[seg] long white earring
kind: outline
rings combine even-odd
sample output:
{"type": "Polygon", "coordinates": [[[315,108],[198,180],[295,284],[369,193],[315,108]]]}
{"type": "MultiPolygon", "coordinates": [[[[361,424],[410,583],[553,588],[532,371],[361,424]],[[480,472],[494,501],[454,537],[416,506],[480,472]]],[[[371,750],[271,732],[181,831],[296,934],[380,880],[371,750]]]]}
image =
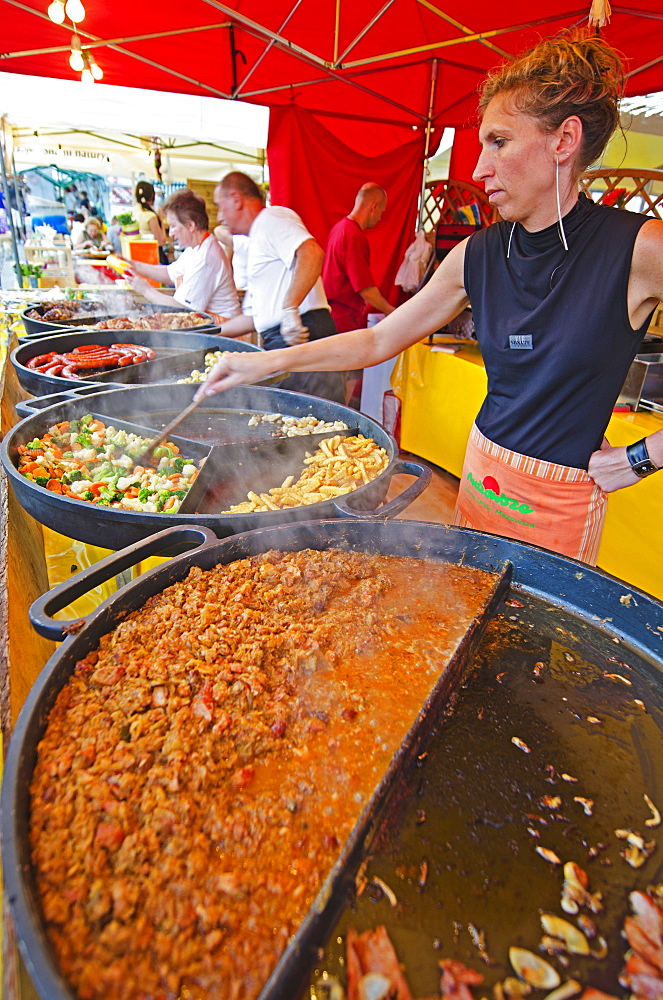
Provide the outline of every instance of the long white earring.
{"type": "Polygon", "coordinates": [[[559,186],[559,159],[556,157],[556,193],[558,217],[558,223],[561,240],[566,251],[570,250],[569,249],[565,234],[561,213],[560,191],[559,186]]]}
{"type": "Polygon", "coordinates": [[[516,223],[514,222],[511,229],[508,243],[507,254],[506,256],[509,260],[512,240],[515,229],[516,223]]]}

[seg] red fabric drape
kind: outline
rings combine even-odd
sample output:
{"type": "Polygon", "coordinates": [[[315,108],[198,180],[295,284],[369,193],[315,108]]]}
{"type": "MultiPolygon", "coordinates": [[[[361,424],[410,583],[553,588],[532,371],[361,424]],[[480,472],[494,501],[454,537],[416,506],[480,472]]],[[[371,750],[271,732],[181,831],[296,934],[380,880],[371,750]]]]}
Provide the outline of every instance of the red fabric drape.
{"type": "Polygon", "coordinates": [[[449,171],[448,176],[454,180],[471,181],[473,172],[476,166],[480,151],[478,135],[478,128],[469,126],[456,129],[450,156],[449,171]]]}
{"type": "MultiPolygon", "coordinates": [[[[313,236],[325,247],[330,228],[352,209],[356,192],[363,183],[372,180],[383,186],[389,195],[387,209],[376,229],[367,232],[371,247],[371,267],[376,283],[384,295],[395,303],[398,290],[393,287],[394,277],[407,247],[414,238],[418,199],[421,184],[424,142],[422,131],[403,133],[404,141],[377,156],[354,149],[342,142],[311,113],[295,105],[271,110],[267,155],[270,167],[270,194],[272,204],[289,206],[300,215],[313,236]]],[[[390,142],[398,139],[397,131],[388,126],[390,142]]]]}

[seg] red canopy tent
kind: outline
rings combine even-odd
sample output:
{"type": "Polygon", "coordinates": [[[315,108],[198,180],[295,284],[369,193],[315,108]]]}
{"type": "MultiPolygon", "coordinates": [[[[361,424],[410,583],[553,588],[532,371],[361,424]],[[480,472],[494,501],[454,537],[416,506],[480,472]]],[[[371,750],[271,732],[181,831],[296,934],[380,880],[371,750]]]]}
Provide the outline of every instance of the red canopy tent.
{"type": "MultiPolygon", "coordinates": [[[[84,0],[86,17],[77,27],[84,49],[91,50],[104,73],[104,83],[245,100],[271,106],[269,153],[272,202],[293,206],[323,244],[332,223],[349,211],[357,186],[369,178],[385,185],[390,197],[388,211],[374,237],[374,262],[377,279],[388,284],[413,232],[423,162],[427,151],[434,151],[444,126],[467,127],[475,115],[477,86],[487,70],[545,36],[587,23],[588,0],[550,0],[538,11],[526,0],[497,5],[481,0],[472,7],[460,0],[263,0],[188,0],[187,4],[148,0],[134,7],[101,0],[84,0]]],[[[6,72],[76,78],[68,63],[72,24],[55,25],[46,14],[49,0],[0,0],[3,43],[0,66],[6,72]]],[[[625,54],[628,73],[627,94],[635,95],[663,89],[663,56],[660,43],[661,0],[634,0],[635,7],[614,6],[603,36],[625,54]]]]}

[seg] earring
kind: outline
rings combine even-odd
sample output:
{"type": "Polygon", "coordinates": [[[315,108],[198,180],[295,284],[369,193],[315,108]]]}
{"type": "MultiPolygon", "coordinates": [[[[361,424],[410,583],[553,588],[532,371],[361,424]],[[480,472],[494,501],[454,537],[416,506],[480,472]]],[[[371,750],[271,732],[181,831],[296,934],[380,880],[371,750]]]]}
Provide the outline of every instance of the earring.
{"type": "Polygon", "coordinates": [[[507,254],[506,256],[509,260],[512,240],[515,229],[516,223],[513,221],[508,242],[507,254]]]}
{"type": "Polygon", "coordinates": [[[558,217],[558,226],[561,240],[566,251],[569,249],[563,225],[561,213],[561,206],[559,184],[559,160],[556,156],[556,194],[558,217]]]}

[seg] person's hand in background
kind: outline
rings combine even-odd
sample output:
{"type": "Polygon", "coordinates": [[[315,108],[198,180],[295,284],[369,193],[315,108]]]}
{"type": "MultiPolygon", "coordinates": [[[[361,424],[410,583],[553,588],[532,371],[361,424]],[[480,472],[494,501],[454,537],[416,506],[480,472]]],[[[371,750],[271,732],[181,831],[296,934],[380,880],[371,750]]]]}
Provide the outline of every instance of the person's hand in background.
{"type": "Polygon", "coordinates": [[[282,338],[288,346],[294,346],[308,341],[308,328],[303,325],[297,307],[283,309],[280,330],[282,338]]]}
{"type": "Polygon", "coordinates": [[[134,291],[148,298],[148,293],[153,287],[145,278],[138,275],[133,272],[126,272],[124,276],[126,281],[134,291]]]}

